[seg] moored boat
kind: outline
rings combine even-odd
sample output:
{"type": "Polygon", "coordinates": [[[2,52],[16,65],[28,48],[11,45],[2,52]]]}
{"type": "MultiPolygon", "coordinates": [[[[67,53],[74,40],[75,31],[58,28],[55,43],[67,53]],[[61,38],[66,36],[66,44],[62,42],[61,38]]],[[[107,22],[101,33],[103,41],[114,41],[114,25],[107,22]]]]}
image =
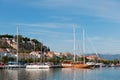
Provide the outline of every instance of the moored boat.
{"type": "Polygon", "coordinates": [[[88,64],[80,63],[74,62],[76,63],[62,63],[62,67],[65,68],[89,68],[89,69],[94,67],[94,65],[92,64],[88,64]]]}
{"type": "Polygon", "coordinates": [[[2,63],[0,63],[0,69],[4,69],[5,65],[2,63]]]}
{"type": "Polygon", "coordinates": [[[28,65],[27,64],[26,69],[49,69],[51,67],[47,65],[28,65]]]}
{"type": "Polygon", "coordinates": [[[3,67],[8,68],[25,68],[26,66],[26,65],[19,63],[21,62],[16,63],[18,62],[8,62],[8,64],[3,67]]]}
{"type": "Polygon", "coordinates": [[[48,64],[29,64],[31,65],[26,65],[26,69],[49,69],[51,66],[48,64]]]}
{"type": "Polygon", "coordinates": [[[64,60],[66,61],[63,61],[61,65],[62,65],[63,68],[71,68],[72,66],[72,61],[68,60],[64,60]]]}
{"type": "MultiPolygon", "coordinates": [[[[74,61],[63,62],[62,65],[62,67],[67,68],[91,68],[95,66],[92,64],[86,64],[85,61],[85,56],[83,56],[84,60],[82,63],[80,62],[75,61],[76,48],[76,44],[75,40],[76,42],[75,37],[75,28],[73,28],[73,31],[74,35],[73,33],[74,41],[74,61]]],[[[84,37],[84,29],[83,31],[83,53],[85,53],[85,47],[84,40],[85,42],[84,37]]]]}
{"type": "Polygon", "coordinates": [[[84,64],[80,63],[73,63],[72,66],[72,68],[83,68],[86,69],[84,68],[89,69],[93,67],[95,66],[91,64],[91,65],[86,64],[82,63],[84,64]]]}
{"type": "Polygon", "coordinates": [[[106,65],[102,63],[97,63],[96,62],[95,67],[106,67],[106,65]]]}
{"type": "Polygon", "coordinates": [[[62,63],[61,67],[62,66],[64,68],[71,68],[72,66],[72,64],[70,63],[62,63]]]}

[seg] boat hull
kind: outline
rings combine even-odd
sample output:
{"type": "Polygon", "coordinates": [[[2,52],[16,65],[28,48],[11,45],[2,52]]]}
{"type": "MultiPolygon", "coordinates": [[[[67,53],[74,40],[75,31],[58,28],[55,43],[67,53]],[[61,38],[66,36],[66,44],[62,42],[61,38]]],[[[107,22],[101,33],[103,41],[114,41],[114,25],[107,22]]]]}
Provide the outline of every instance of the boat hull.
{"type": "Polygon", "coordinates": [[[6,67],[4,66],[0,66],[0,69],[4,69],[6,67]]]}
{"type": "Polygon", "coordinates": [[[4,68],[25,68],[27,66],[23,65],[5,65],[4,68]]]}
{"type": "Polygon", "coordinates": [[[67,64],[63,63],[62,66],[62,68],[71,68],[72,66],[72,64],[67,64]]]}
{"type": "Polygon", "coordinates": [[[65,68],[84,68],[89,69],[94,67],[94,65],[81,64],[80,63],[78,64],[73,63],[71,64],[62,64],[62,67],[65,68]]]}
{"type": "Polygon", "coordinates": [[[95,66],[93,65],[81,64],[72,64],[72,68],[84,68],[89,69],[95,66]]]}
{"type": "Polygon", "coordinates": [[[48,65],[28,65],[27,64],[26,69],[49,69],[51,67],[48,65]]]}

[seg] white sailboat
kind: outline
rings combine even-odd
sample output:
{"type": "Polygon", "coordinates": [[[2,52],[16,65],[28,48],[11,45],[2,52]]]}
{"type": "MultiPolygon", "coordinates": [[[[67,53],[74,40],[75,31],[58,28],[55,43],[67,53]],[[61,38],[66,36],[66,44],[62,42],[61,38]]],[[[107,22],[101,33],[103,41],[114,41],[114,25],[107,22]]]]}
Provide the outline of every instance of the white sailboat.
{"type": "Polygon", "coordinates": [[[26,69],[48,69],[52,66],[50,64],[46,63],[36,63],[38,64],[34,64],[26,65],[26,69]]]}
{"type": "Polygon", "coordinates": [[[46,64],[35,64],[31,65],[27,65],[26,68],[27,69],[49,69],[50,67],[50,65],[46,64]]]}
{"type": "MultiPolygon", "coordinates": [[[[30,65],[26,65],[26,69],[49,69],[51,66],[49,63],[30,64],[30,65]]],[[[43,59],[42,57],[44,56],[44,53],[41,51],[42,52],[42,55],[43,55],[41,58],[43,59]]],[[[42,48],[42,47],[41,47],[42,48]]],[[[35,48],[34,49],[35,49],[35,48]]],[[[41,49],[42,50],[42,49],[41,49]]]]}
{"type": "Polygon", "coordinates": [[[17,26],[17,42],[16,47],[17,51],[16,58],[16,62],[9,62],[8,65],[4,66],[7,68],[25,68],[25,65],[23,65],[19,64],[18,59],[19,61],[18,51],[19,47],[18,38],[19,31],[17,26]]]}

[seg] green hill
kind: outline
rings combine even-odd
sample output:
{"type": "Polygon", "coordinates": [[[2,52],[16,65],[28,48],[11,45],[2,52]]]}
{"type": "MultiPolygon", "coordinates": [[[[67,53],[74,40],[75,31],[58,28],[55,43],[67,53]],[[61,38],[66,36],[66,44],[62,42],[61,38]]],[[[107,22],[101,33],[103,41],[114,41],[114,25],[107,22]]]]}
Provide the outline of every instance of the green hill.
{"type": "MultiPolygon", "coordinates": [[[[50,49],[41,42],[40,42],[36,39],[31,39],[27,37],[23,37],[22,35],[18,35],[18,44],[19,52],[24,53],[28,53],[34,50],[37,51],[42,51],[40,50],[45,51],[50,51],[50,49]]],[[[0,35],[0,48],[3,49],[7,49],[8,48],[14,50],[17,48],[17,36],[15,35],[10,35],[6,34],[4,35],[0,35]]]]}

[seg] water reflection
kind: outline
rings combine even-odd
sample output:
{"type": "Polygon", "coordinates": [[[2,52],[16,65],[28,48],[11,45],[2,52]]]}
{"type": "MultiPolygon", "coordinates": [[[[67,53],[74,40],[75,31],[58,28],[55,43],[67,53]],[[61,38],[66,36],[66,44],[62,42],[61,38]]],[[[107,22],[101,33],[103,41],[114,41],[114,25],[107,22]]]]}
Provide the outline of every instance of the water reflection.
{"type": "Polygon", "coordinates": [[[0,76],[1,80],[88,80],[87,77],[88,72],[89,74],[89,70],[83,69],[78,69],[64,68],[60,69],[58,68],[56,69],[22,69],[8,70],[0,70],[0,76]]]}
{"type": "Polygon", "coordinates": [[[119,80],[120,72],[120,68],[105,68],[101,70],[102,69],[96,69],[92,70],[88,69],[80,69],[64,68],[57,68],[55,69],[13,69],[9,70],[11,69],[2,70],[1,68],[0,73],[0,80],[119,80]]]}
{"type": "Polygon", "coordinates": [[[63,68],[62,71],[62,80],[87,80],[87,74],[88,70],[86,69],[75,69],[67,68],[63,68]]]}
{"type": "Polygon", "coordinates": [[[18,72],[15,70],[0,70],[0,76],[1,80],[18,80],[18,72]]]}
{"type": "Polygon", "coordinates": [[[26,69],[25,72],[26,72],[26,76],[29,77],[27,80],[47,80],[51,75],[49,69],[26,69]]]}

